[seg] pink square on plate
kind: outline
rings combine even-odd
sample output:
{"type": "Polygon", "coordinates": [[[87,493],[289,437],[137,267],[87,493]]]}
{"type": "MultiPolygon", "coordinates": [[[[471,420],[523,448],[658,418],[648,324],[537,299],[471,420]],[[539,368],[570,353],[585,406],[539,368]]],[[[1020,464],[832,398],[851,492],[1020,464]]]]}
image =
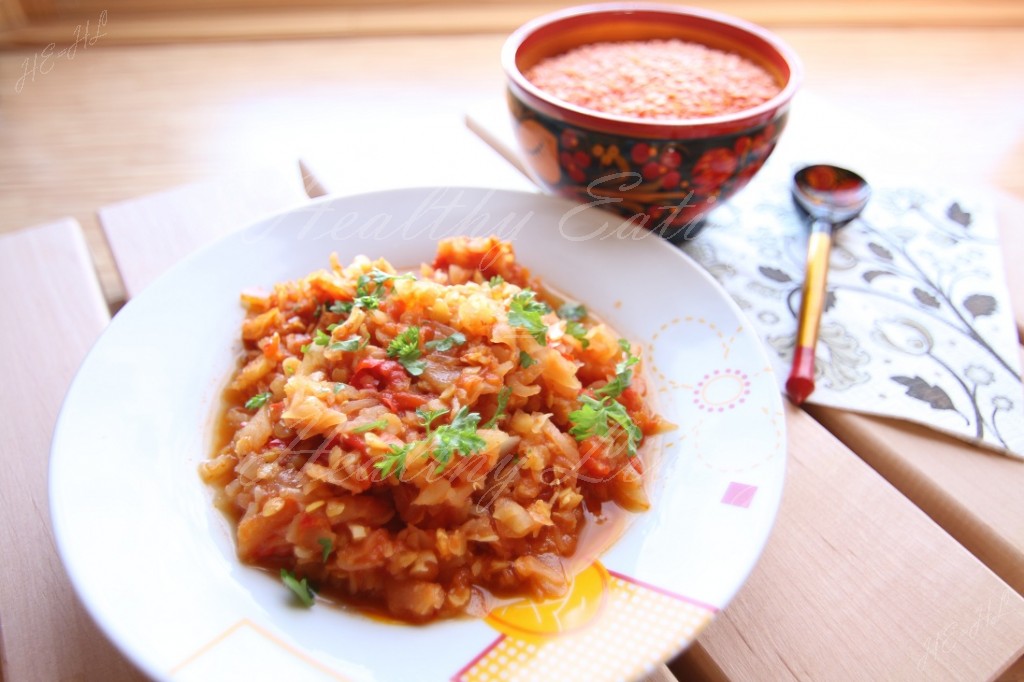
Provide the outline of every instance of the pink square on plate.
{"type": "Polygon", "coordinates": [[[724,504],[745,508],[749,507],[757,490],[757,486],[750,485],[737,482],[730,482],[724,495],[721,501],[724,504]]]}

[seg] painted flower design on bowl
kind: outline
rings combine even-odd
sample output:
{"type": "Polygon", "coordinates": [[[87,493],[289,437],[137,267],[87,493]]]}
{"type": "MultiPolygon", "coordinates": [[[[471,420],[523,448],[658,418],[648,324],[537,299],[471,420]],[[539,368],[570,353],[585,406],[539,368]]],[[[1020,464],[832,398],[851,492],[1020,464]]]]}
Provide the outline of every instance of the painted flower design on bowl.
{"type": "Polygon", "coordinates": [[[786,124],[788,111],[765,124],[735,133],[695,139],[633,139],[619,134],[581,129],[527,108],[510,91],[509,104],[513,115],[516,134],[533,179],[549,192],[612,210],[644,227],[671,239],[690,238],[699,230],[707,213],[744,187],[763,165],[773,150],[786,124]]]}

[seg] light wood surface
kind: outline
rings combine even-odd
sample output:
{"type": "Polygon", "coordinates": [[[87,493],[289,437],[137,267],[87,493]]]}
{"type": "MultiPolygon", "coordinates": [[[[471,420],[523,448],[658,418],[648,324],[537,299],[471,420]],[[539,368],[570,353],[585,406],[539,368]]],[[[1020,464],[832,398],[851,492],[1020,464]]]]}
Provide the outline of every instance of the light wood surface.
{"type": "Polygon", "coordinates": [[[101,209],[98,215],[128,296],[133,296],[169,267],[193,251],[266,216],[307,203],[309,198],[297,158],[292,163],[245,171],[217,182],[198,183],[169,190],[143,198],[124,201],[101,209]]]}
{"type": "Polygon", "coordinates": [[[935,433],[926,428],[893,420],[812,406],[807,409],[820,422],[846,444],[1018,592],[1024,593],[1024,463],[999,454],[974,447],[956,439],[935,433]]]}
{"type": "MultiPolygon", "coordinates": [[[[525,21],[558,8],[581,4],[572,0],[533,0],[525,3],[508,0],[433,0],[429,3],[400,0],[357,1],[313,0],[285,5],[281,0],[158,0],[124,0],[114,3],[101,0],[77,0],[57,8],[54,3],[21,0],[22,4],[45,6],[31,13],[31,21],[14,22],[0,34],[0,45],[42,45],[63,39],[105,10],[117,16],[118,28],[108,39],[117,43],[153,43],[234,39],[312,38],[346,36],[508,32],[525,21]]],[[[1024,25],[1024,7],[1014,0],[904,0],[898,2],[845,0],[811,3],[800,0],[779,0],[768,4],[760,0],[705,0],[700,6],[771,26],[918,27],[1003,27],[1024,25]]],[[[13,6],[17,0],[1,0],[13,6]]]]}
{"type": "MultiPolygon", "coordinates": [[[[211,233],[185,227],[179,239],[174,216],[195,215],[187,205],[173,206],[172,216],[151,216],[146,196],[188,183],[221,181],[267,167],[290,174],[303,157],[313,190],[339,192],[441,182],[523,188],[523,181],[460,122],[466,110],[500,97],[502,82],[498,58],[504,34],[151,46],[112,46],[140,39],[128,18],[109,16],[110,37],[30,78],[25,66],[40,54],[39,46],[0,53],[0,232],[72,216],[82,225],[108,301],[115,304],[128,295],[116,266],[121,265],[133,291],[172,260],[165,254],[147,254],[147,244],[183,253],[211,233]],[[116,263],[94,212],[115,203],[105,214],[118,253],[116,263]],[[163,232],[147,239],[147,224],[163,232]]],[[[778,527],[745,589],[676,668],[681,679],[984,679],[1010,663],[1024,643],[1020,599],[980,563],[984,562],[1021,590],[1014,560],[1021,547],[1012,476],[1004,464],[963,469],[964,446],[852,415],[794,414],[789,415],[792,463],[778,527]],[[869,464],[898,485],[898,493],[862,463],[869,464]],[[859,460],[824,428],[840,434],[859,460]]],[[[807,101],[827,101],[831,114],[791,128],[784,141],[795,152],[869,161],[884,151],[895,175],[993,187],[1009,195],[1005,206],[1024,198],[1024,29],[1009,27],[1017,1],[976,3],[960,17],[928,2],[857,3],[874,22],[891,11],[892,26],[945,24],[951,28],[822,27],[822,14],[836,4],[752,3],[741,7],[764,13],[805,60],[807,101]],[[989,11],[1000,12],[1002,28],[956,28],[984,24],[989,11]]],[[[77,362],[104,320],[79,233],[57,230],[0,238],[0,282],[5,292],[38,291],[31,297],[9,297],[0,309],[5,383],[4,462],[30,452],[24,488],[41,515],[47,508],[38,488],[56,407],[77,362]],[[70,244],[74,257],[62,261],[58,243],[70,244]]],[[[4,680],[115,679],[126,670],[71,599],[48,541],[47,523],[27,524],[43,553],[2,554],[3,567],[41,562],[44,587],[59,596],[61,621],[47,609],[12,608],[40,591],[34,583],[18,598],[16,581],[0,580],[4,680]],[[63,657],[39,656],[38,642],[68,641],[63,657]]],[[[1019,322],[1024,290],[1018,222],[1006,221],[1009,278],[1019,322]]],[[[39,39],[71,43],[71,25],[58,23],[39,39]]],[[[21,473],[2,473],[5,534],[9,483],[21,473]]],[[[20,534],[6,546],[26,547],[20,534]]]]}
{"type": "Polygon", "coordinates": [[[120,681],[142,679],[97,629],[76,599],[59,559],[51,532],[47,491],[47,471],[50,437],[66,387],[86,352],[109,319],[79,225],[69,219],[0,237],[0,290],[6,293],[0,306],[0,347],[4,348],[3,415],[0,425],[0,508],[3,521],[0,532],[0,646],[3,676],[7,682],[80,679],[120,681]]]}
{"type": "Polygon", "coordinates": [[[324,192],[330,194],[354,194],[392,188],[423,186],[458,186],[508,189],[537,192],[536,186],[478,138],[467,134],[462,117],[448,114],[432,115],[428,113],[402,125],[406,135],[416,141],[416,156],[393,164],[353,163],[351,159],[371,159],[380,152],[380,141],[371,136],[353,136],[345,141],[342,149],[308,151],[302,163],[311,176],[316,178],[324,192]]]}
{"type": "Polygon", "coordinates": [[[804,412],[787,404],[789,455],[786,487],[775,529],[760,562],[736,598],[698,640],[729,680],[964,680],[993,678],[1024,653],[1024,601],[1017,595],[804,412]]]}
{"type": "MultiPolygon", "coordinates": [[[[247,170],[307,158],[332,175],[331,165],[345,165],[347,173],[384,181],[403,169],[422,144],[437,148],[448,138],[459,155],[436,154],[437,167],[478,162],[492,152],[476,139],[461,140],[451,126],[476,104],[500,95],[503,83],[498,56],[505,35],[485,35],[117,47],[100,42],[68,59],[50,60],[47,73],[25,74],[40,51],[37,47],[0,53],[0,150],[0,232],[70,216],[82,223],[109,301],[124,299],[124,291],[94,215],[95,208],[184,184],[243,173],[247,170]]],[[[899,158],[917,172],[941,169],[949,182],[983,182],[1024,199],[1024,94],[1019,74],[1024,72],[1024,30],[782,28],[778,30],[806,62],[806,91],[849,113],[860,125],[881,128],[908,149],[899,158]]],[[[821,127],[837,141],[851,137],[841,123],[821,127]]],[[[110,15],[108,31],[117,31],[117,16],[110,15]]],[[[416,184],[432,184],[429,175],[416,184]]]]}

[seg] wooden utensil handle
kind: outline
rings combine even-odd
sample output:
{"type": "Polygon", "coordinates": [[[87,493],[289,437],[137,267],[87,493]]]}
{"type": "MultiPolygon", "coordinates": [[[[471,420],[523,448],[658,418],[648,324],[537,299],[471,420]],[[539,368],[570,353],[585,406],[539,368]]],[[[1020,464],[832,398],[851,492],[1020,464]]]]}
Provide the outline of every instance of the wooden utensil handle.
{"type": "Polygon", "coordinates": [[[826,284],[831,246],[832,224],[823,220],[816,220],[812,225],[809,240],[805,279],[803,287],[801,304],[793,363],[790,375],[786,383],[786,391],[795,404],[801,404],[814,391],[814,360],[820,322],[825,302],[826,284]]]}

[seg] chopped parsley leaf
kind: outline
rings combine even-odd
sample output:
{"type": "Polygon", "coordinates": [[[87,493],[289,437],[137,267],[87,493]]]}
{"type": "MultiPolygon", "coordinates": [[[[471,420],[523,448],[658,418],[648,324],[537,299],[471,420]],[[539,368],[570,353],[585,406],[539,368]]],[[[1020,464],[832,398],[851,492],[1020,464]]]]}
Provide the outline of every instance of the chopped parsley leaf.
{"type": "Polygon", "coordinates": [[[404,471],[406,458],[415,443],[407,443],[400,446],[396,445],[392,445],[387,453],[373,465],[381,474],[384,479],[394,471],[400,476],[404,471]]]}
{"type": "Polygon", "coordinates": [[[335,314],[341,314],[348,315],[351,311],[354,305],[353,301],[335,301],[332,305],[328,307],[328,311],[335,314]]]}
{"type": "Polygon", "coordinates": [[[396,357],[411,376],[420,376],[426,368],[426,362],[421,359],[421,352],[419,348],[419,326],[410,326],[392,340],[387,349],[387,356],[396,357]]]}
{"type": "Polygon", "coordinates": [[[498,275],[493,275],[489,280],[489,287],[493,288],[501,284],[505,281],[502,276],[498,275]]]}
{"type": "Polygon", "coordinates": [[[419,358],[418,360],[406,361],[399,360],[411,376],[420,376],[425,370],[427,366],[427,361],[419,358]]]}
{"type": "Polygon", "coordinates": [[[311,607],[314,602],[313,594],[305,577],[300,582],[290,571],[282,568],[280,574],[281,579],[284,583],[298,598],[304,606],[311,607]]]}
{"type": "Polygon", "coordinates": [[[586,307],[580,304],[565,303],[558,308],[557,313],[558,317],[564,320],[578,322],[583,320],[587,315],[586,307]]]}
{"type": "Polygon", "coordinates": [[[624,354],[625,358],[616,365],[616,376],[604,386],[596,390],[595,394],[605,397],[615,398],[622,394],[629,386],[631,382],[633,373],[631,368],[639,362],[639,358],[633,354],[628,340],[624,339],[619,339],[618,343],[624,354]]]}
{"type": "Polygon", "coordinates": [[[547,325],[542,321],[542,316],[551,310],[544,302],[535,300],[536,293],[528,289],[524,289],[513,297],[509,307],[508,320],[511,325],[524,329],[541,345],[546,345],[547,325]]]}
{"type": "Polygon", "coordinates": [[[326,346],[331,340],[331,336],[320,329],[316,329],[315,332],[313,341],[316,345],[321,346],[326,346]]]}
{"type": "Polygon", "coordinates": [[[303,355],[304,354],[308,353],[310,349],[310,344],[304,344],[300,347],[300,351],[303,355]]]}
{"type": "Polygon", "coordinates": [[[330,555],[333,550],[333,542],[331,538],[321,538],[316,541],[322,546],[322,563],[326,563],[330,555]]]}
{"type": "Polygon", "coordinates": [[[566,333],[580,341],[581,346],[585,349],[589,346],[589,341],[586,337],[587,330],[583,324],[578,321],[569,321],[566,325],[566,333]]]}
{"type": "Polygon", "coordinates": [[[415,280],[415,276],[411,273],[407,273],[403,275],[398,275],[386,273],[375,267],[368,275],[363,275],[363,277],[369,277],[375,284],[380,285],[387,281],[408,280],[415,280]]]}
{"type": "Polygon", "coordinates": [[[260,393],[249,398],[245,404],[245,409],[258,409],[267,403],[272,396],[272,392],[266,392],[260,393]]]}
{"type": "Polygon", "coordinates": [[[381,291],[378,287],[378,289],[374,293],[356,297],[353,302],[353,307],[360,307],[369,310],[374,310],[379,308],[383,296],[376,293],[381,291]]]}
{"type": "Polygon", "coordinates": [[[486,442],[476,431],[480,418],[479,413],[470,413],[467,406],[463,406],[454,416],[450,424],[438,426],[433,435],[431,455],[438,463],[437,472],[442,471],[450,462],[456,453],[466,456],[479,452],[486,446],[486,442]]]}
{"type": "Polygon", "coordinates": [[[382,477],[386,477],[395,471],[399,476],[404,472],[406,457],[416,444],[425,443],[430,449],[430,456],[438,463],[435,471],[439,473],[445,469],[457,453],[464,457],[480,452],[486,445],[486,441],[476,432],[481,416],[477,413],[470,413],[464,405],[454,416],[449,424],[444,424],[433,428],[433,422],[443,415],[448,413],[449,409],[431,410],[417,409],[416,413],[422,419],[426,434],[424,439],[400,446],[392,445],[389,451],[373,465],[381,472],[382,477]]]}
{"type": "Polygon", "coordinates": [[[454,332],[452,335],[441,339],[436,339],[428,342],[424,345],[428,350],[445,351],[451,350],[453,347],[462,345],[466,343],[466,336],[460,332],[454,332]]]}
{"type": "Polygon", "coordinates": [[[519,354],[519,363],[522,368],[527,368],[537,363],[526,351],[521,350],[519,354]]]}
{"type": "Polygon", "coordinates": [[[426,438],[429,439],[432,433],[432,423],[438,418],[449,412],[449,408],[444,408],[437,410],[426,410],[422,407],[416,409],[416,413],[423,421],[423,426],[426,432],[426,438]]]}
{"type": "Polygon", "coordinates": [[[359,434],[385,427],[388,425],[387,419],[382,418],[371,422],[352,428],[350,433],[359,434]]]}
{"type": "Polygon", "coordinates": [[[624,406],[616,401],[606,397],[599,401],[585,395],[580,398],[581,405],[580,409],[570,413],[569,418],[573,425],[569,432],[579,441],[595,436],[603,437],[608,435],[610,426],[614,424],[621,428],[627,436],[627,448],[629,456],[636,456],[637,448],[642,437],[642,432],[629,415],[624,406]]]}
{"type": "Polygon", "coordinates": [[[342,391],[347,385],[341,382],[336,382],[333,387],[332,391],[336,395],[342,391]]]}
{"type": "Polygon", "coordinates": [[[509,398],[511,394],[511,388],[507,387],[503,387],[499,392],[497,398],[497,406],[494,414],[482,428],[489,429],[494,427],[499,419],[503,417],[506,409],[509,398]]]}
{"type": "Polygon", "coordinates": [[[355,295],[353,301],[336,301],[327,309],[332,313],[348,315],[354,307],[360,307],[370,310],[379,308],[380,303],[387,293],[383,286],[385,282],[398,280],[415,279],[414,275],[410,274],[402,275],[392,275],[375,268],[368,273],[364,273],[358,277],[355,295]],[[371,282],[375,285],[371,292],[370,288],[371,282]]]}

